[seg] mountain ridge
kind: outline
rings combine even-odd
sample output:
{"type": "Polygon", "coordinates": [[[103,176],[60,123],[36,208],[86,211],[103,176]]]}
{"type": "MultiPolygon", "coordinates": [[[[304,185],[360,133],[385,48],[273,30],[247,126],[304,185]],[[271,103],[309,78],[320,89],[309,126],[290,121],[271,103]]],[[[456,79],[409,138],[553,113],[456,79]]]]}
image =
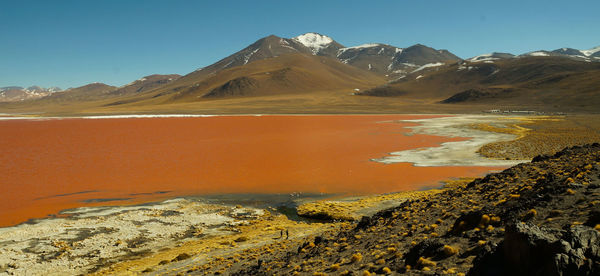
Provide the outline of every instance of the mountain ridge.
{"type": "Polygon", "coordinates": [[[39,86],[34,85],[26,88],[18,86],[14,86],[0,87],[0,102],[9,102],[18,101],[31,100],[41,98],[49,95],[53,93],[62,91],[62,89],[55,87],[44,88],[39,86]]]}
{"type": "Polygon", "coordinates": [[[600,105],[600,63],[584,61],[554,56],[540,57],[535,56],[481,61],[463,61],[410,74],[406,77],[389,83],[385,85],[358,93],[364,96],[391,97],[398,99],[426,99],[430,101],[445,104],[456,104],[510,106],[536,106],[559,110],[564,108],[568,110],[585,108],[591,110],[600,105]]]}
{"type": "Polygon", "coordinates": [[[600,46],[599,46],[585,50],[583,50],[566,47],[561,48],[553,50],[538,50],[527,52],[522,54],[516,55],[509,53],[494,52],[480,55],[466,59],[470,61],[477,61],[481,59],[480,61],[490,60],[482,58],[488,56],[493,56],[494,59],[512,58],[533,57],[542,57],[551,56],[562,57],[591,62],[600,62],[600,46]]]}
{"type": "MultiPolygon", "coordinates": [[[[463,59],[444,49],[437,49],[421,44],[417,44],[404,48],[381,43],[371,43],[347,47],[328,36],[313,32],[288,38],[271,35],[259,39],[242,49],[209,65],[184,75],[150,75],[120,87],[103,84],[90,84],[44,95],[30,101],[16,100],[19,96],[10,99],[21,103],[11,107],[10,103],[1,105],[11,110],[23,107],[38,112],[53,104],[60,104],[60,108],[85,104],[86,108],[100,107],[125,109],[134,106],[154,106],[168,104],[196,103],[230,98],[286,96],[318,92],[339,93],[326,96],[351,101],[354,107],[362,104],[342,95],[350,95],[388,97],[415,100],[425,103],[462,104],[493,104],[497,101],[517,105],[516,100],[549,104],[552,96],[570,96],[570,105],[595,105],[596,69],[589,64],[600,64],[600,47],[584,50],[565,48],[549,51],[542,50],[519,55],[508,53],[496,52],[463,59]],[[570,86],[579,89],[570,94],[565,94],[570,86]],[[581,98],[586,92],[591,101],[581,98]],[[546,89],[547,94],[540,94],[539,89],[546,89]],[[507,75],[511,70],[519,73],[507,75]],[[533,96],[537,101],[528,101],[533,96]]],[[[381,100],[372,100],[385,105],[381,100]]],[[[40,89],[31,86],[32,91],[40,89]]]]}

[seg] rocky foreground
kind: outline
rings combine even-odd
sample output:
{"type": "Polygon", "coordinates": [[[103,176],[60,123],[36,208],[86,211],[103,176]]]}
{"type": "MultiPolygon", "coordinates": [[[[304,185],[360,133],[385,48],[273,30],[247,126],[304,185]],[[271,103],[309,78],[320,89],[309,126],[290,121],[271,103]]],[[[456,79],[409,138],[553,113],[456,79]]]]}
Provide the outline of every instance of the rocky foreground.
{"type": "Polygon", "coordinates": [[[538,156],[531,162],[518,165],[500,172],[417,199],[409,200],[398,206],[361,219],[356,225],[294,241],[285,241],[280,245],[272,245],[248,250],[227,258],[219,258],[198,266],[190,265],[186,271],[171,271],[192,274],[270,275],[328,275],[421,274],[516,275],[600,275],[600,143],[586,146],[567,148],[552,156],[538,156]]]}

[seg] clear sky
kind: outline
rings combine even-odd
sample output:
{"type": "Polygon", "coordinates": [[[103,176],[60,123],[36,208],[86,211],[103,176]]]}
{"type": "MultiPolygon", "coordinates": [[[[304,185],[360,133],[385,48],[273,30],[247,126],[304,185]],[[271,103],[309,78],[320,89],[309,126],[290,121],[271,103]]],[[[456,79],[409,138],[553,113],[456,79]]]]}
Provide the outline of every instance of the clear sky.
{"type": "Polygon", "coordinates": [[[494,51],[509,52],[519,54],[535,50],[567,47],[587,49],[600,45],[600,0],[575,1],[531,0],[509,1],[412,0],[380,1],[331,0],[327,1],[259,1],[196,1],[166,0],[162,1],[96,0],[48,1],[0,0],[0,86],[58,86],[64,89],[98,81],[119,86],[149,74],[187,73],[215,62],[270,34],[289,38],[308,32],[316,32],[330,36],[343,45],[350,46],[366,43],[385,43],[400,47],[407,47],[419,43],[440,49],[446,49],[463,58],[494,51]]]}

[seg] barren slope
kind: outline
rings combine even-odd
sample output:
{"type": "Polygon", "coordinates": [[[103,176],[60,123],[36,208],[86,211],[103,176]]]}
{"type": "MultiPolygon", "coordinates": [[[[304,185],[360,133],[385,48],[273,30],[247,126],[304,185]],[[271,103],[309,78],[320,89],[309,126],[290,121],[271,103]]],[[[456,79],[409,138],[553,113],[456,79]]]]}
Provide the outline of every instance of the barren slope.
{"type": "Polygon", "coordinates": [[[124,103],[139,105],[145,105],[202,101],[218,98],[224,98],[246,96],[266,96],[348,89],[348,94],[355,88],[363,89],[386,82],[383,77],[342,63],[332,58],[321,56],[316,56],[304,54],[285,54],[277,57],[258,60],[245,65],[226,69],[206,78],[200,76],[196,79],[192,78],[193,73],[178,80],[170,85],[139,97],[135,97],[124,100],[124,103]]]}
{"type": "Polygon", "coordinates": [[[566,111],[574,109],[588,109],[600,106],[600,63],[583,62],[559,57],[527,57],[483,62],[459,62],[448,66],[417,72],[393,83],[361,93],[370,96],[393,96],[402,98],[427,99],[433,102],[474,104],[522,106],[539,106],[552,107],[566,111]]]}

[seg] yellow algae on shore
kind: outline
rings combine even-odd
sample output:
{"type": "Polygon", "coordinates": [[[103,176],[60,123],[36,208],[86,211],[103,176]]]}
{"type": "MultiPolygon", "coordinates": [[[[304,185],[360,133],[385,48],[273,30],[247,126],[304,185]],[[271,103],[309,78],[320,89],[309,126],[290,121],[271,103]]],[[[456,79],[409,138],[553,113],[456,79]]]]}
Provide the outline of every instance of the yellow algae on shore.
{"type": "Polygon", "coordinates": [[[353,221],[358,220],[363,216],[370,215],[391,205],[398,205],[407,200],[411,200],[439,193],[441,189],[434,189],[423,191],[412,191],[402,192],[373,196],[363,197],[352,201],[330,200],[324,200],[306,203],[301,205],[297,208],[297,212],[301,216],[320,219],[353,221]]]}
{"type": "Polygon", "coordinates": [[[441,182],[445,185],[442,187],[446,188],[449,188],[464,187],[469,183],[476,179],[477,178],[469,177],[462,177],[458,178],[453,178],[446,180],[445,180],[441,182]]]}
{"type": "Polygon", "coordinates": [[[566,147],[591,143],[600,141],[600,118],[597,116],[571,115],[573,116],[541,116],[519,117],[510,117],[506,118],[519,121],[513,124],[505,124],[504,127],[493,126],[489,124],[472,125],[471,128],[492,132],[512,134],[517,136],[515,140],[493,142],[482,146],[477,152],[487,158],[516,160],[523,159],[529,159],[541,154],[552,154],[566,147]],[[522,126],[527,124],[527,128],[522,126]]]}
{"type": "Polygon", "coordinates": [[[474,129],[492,132],[511,134],[515,135],[519,138],[524,137],[529,130],[530,132],[530,129],[520,126],[517,124],[507,124],[502,127],[496,126],[490,124],[486,124],[480,123],[482,124],[473,124],[469,126],[474,129]]]}

